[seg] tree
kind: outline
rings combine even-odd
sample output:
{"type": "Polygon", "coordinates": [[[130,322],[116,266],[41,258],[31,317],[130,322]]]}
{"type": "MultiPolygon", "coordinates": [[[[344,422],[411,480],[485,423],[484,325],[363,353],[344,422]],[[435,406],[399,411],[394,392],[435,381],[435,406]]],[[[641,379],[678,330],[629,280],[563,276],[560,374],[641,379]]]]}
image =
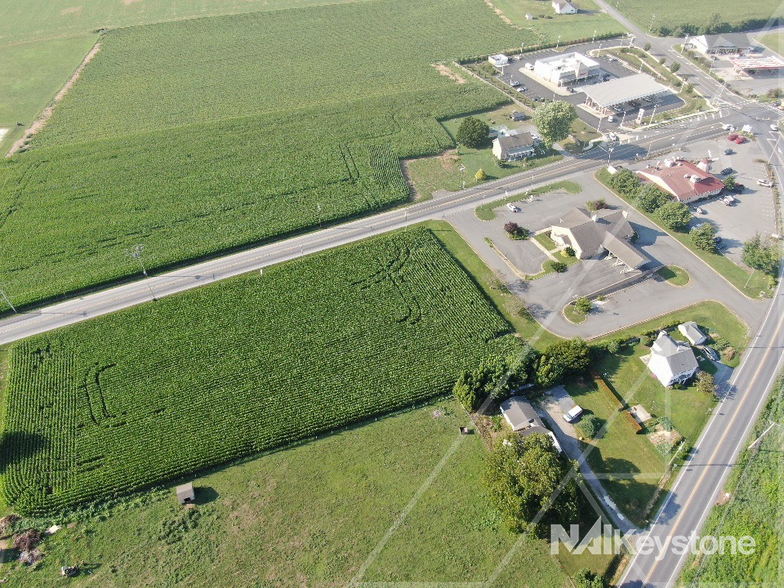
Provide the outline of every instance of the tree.
{"type": "Polygon", "coordinates": [[[608,204],[604,198],[599,198],[601,199],[587,201],[586,206],[590,211],[595,211],[608,208],[608,204]]]}
{"type": "Polygon", "coordinates": [[[577,573],[574,578],[576,588],[607,588],[607,583],[603,576],[591,572],[588,568],[584,568],[577,573]]]}
{"type": "Polygon", "coordinates": [[[566,255],[568,257],[575,257],[576,253],[574,249],[570,246],[566,246],[563,251],[566,255]]]}
{"type": "Polygon", "coordinates": [[[484,171],[484,170],[480,168],[476,173],[474,178],[478,181],[483,181],[487,180],[487,175],[484,171]]]}
{"type": "Polygon", "coordinates": [[[693,243],[698,249],[712,253],[716,252],[716,244],[714,239],[716,234],[716,229],[714,225],[706,222],[700,226],[695,228],[690,231],[690,236],[693,243]]]}
{"type": "Polygon", "coordinates": [[[678,62],[674,62],[670,64],[669,68],[672,73],[676,73],[680,68],[680,63],[678,62]]]}
{"type": "Polygon", "coordinates": [[[651,48],[651,44],[647,42],[646,42],[643,47],[644,51],[648,52],[651,48]]]}
{"type": "Polygon", "coordinates": [[[568,102],[562,101],[553,101],[538,107],[534,112],[533,121],[544,143],[548,149],[552,147],[553,143],[565,139],[569,136],[572,123],[577,119],[577,114],[574,106],[568,102]]]}
{"type": "Polygon", "coordinates": [[[780,253],[777,245],[773,244],[769,240],[763,241],[759,234],[756,234],[754,238],[744,243],[742,258],[747,265],[770,275],[775,275],[777,271],[780,258],[780,253]]]}
{"type": "Polygon", "coordinates": [[[713,375],[709,373],[705,372],[700,372],[698,376],[698,382],[697,387],[699,392],[708,395],[716,395],[716,390],[715,381],[713,375]]]}
{"type": "Polygon", "coordinates": [[[548,346],[539,359],[536,372],[537,382],[540,387],[547,388],[559,383],[565,376],[586,370],[590,363],[590,351],[587,345],[582,339],[577,338],[572,340],[562,341],[548,346]]]}
{"type": "Polygon", "coordinates": [[[669,201],[657,210],[657,214],[659,218],[664,224],[668,228],[675,231],[683,231],[688,225],[691,220],[692,216],[687,205],[683,203],[674,201],[669,201]]]}
{"type": "Polygon", "coordinates": [[[513,222],[508,222],[504,224],[504,229],[507,233],[515,235],[520,231],[520,227],[517,223],[513,222]]]}
{"type": "Polygon", "coordinates": [[[640,188],[640,180],[635,173],[628,169],[622,169],[611,175],[609,181],[610,186],[625,196],[634,198],[640,188]]]}
{"type": "Polygon", "coordinates": [[[489,130],[489,126],[484,122],[474,117],[467,117],[462,122],[457,132],[456,138],[459,143],[467,147],[473,148],[477,148],[481,146],[488,140],[489,130]]]}
{"type": "Polygon", "coordinates": [[[725,186],[725,188],[729,190],[733,190],[735,188],[736,182],[736,177],[733,173],[725,178],[723,182],[725,186]]]}
{"type": "Polygon", "coordinates": [[[591,439],[595,438],[601,429],[602,427],[602,420],[592,414],[584,414],[582,417],[577,427],[582,433],[584,437],[591,439]]]}
{"type": "Polygon", "coordinates": [[[647,184],[640,187],[636,199],[636,203],[639,208],[644,211],[650,213],[654,212],[665,204],[671,201],[670,196],[658,187],[652,184],[647,184]]]}
{"type": "Polygon", "coordinates": [[[574,303],[575,308],[579,311],[585,314],[589,313],[592,308],[592,304],[590,300],[586,297],[579,297],[574,303]]]}
{"type": "Polygon", "coordinates": [[[459,377],[453,388],[454,394],[467,410],[472,411],[479,407],[486,397],[491,394],[495,397],[503,397],[508,391],[507,365],[504,359],[497,356],[493,356],[482,361],[478,367],[472,370],[466,370],[459,377]]]}
{"type": "Polygon", "coordinates": [[[558,273],[563,273],[567,271],[567,264],[563,262],[551,261],[551,266],[553,270],[554,271],[558,273]]]}
{"type": "Polygon", "coordinates": [[[664,65],[666,63],[666,59],[665,57],[661,57],[659,60],[660,65],[664,65]]]}
{"type": "Polygon", "coordinates": [[[510,529],[519,532],[530,530],[535,532],[543,527],[546,522],[556,520],[562,524],[574,521],[578,515],[577,488],[575,480],[570,480],[550,504],[552,497],[567,474],[569,465],[560,459],[548,435],[541,433],[533,433],[521,439],[516,433],[509,433],[500,439],[487,459],[482,478],[492,505],[499,511],[510,529]],[[531,522],[543,508],[546,516],[541,518],[539,529],[531,527],[531,522]]]}

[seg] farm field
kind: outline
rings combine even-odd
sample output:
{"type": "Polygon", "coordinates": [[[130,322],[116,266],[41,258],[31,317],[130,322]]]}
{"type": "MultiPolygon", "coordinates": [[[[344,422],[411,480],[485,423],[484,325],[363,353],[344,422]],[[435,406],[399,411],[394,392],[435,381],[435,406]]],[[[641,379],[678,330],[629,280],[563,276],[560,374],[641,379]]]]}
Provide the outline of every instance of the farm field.
{"type": "Polygon", "coordinates": [[[676,0],[662,0],[654,4],[641,2],[637,0],[615,0],[611,4],[646,31],[652,26],[654,34],[662,36],[682,36],[687,32],[694,34],[703,34],[705,25],[726,25],[734,30],[743,30],[762,27],[779,7],[780,3],[776,0],[764,0],[748,5],[730,1],[714,2],[707,0],[696,0],[686,3],[676,0]]]}
{"type": "Polygon", "coordinates": [[[696,559],[692,556],[685,566],[679,582],[680,586],[708,587],[717,585],[728,586],[773,586],[781,583],[782,539],[784,535],[784,504],[782,500],[782,477],[784,437],[781,426],[784,422],[782,407],[784,388],[781,380],[771,394],[768,404],[755,425],[725,487],[725,491],[730,494],[729,501],[723,501],[712,510],[700,535],[708,535],[740,538],[746,536],[753,537],[755,544],[754,554],[717,553],[696,559]],[[749,450],[748,445],[765,431],[771,423],[777,423],[753,450],[749,450]]]}
{"type": "Polygon", "coordinates": [[[437,121],[471,111],[491,109],[507,101],[504,95],[475,80],[461,85],[442,75],[431,64],[440,60],[501,49],[517,43],[523,34],[500,21],[485,4],[472,0],[407,1],[362,3],[177,22],[111,31],[102,38],[102,48],[57,109],[49,125],[32,142],[33,149],[0,163],[0,248],[10,253],[0,260],[0,273],[6,292],[16,305],[49,299],[138,272],[127,252],[135,244],[144,243],[147,268],[153,270],[241,245],[255,243],[404,202],[410,197],[397,160],[439,153],[454,143],[437,121]],[[298,58],[319,67],[295,68],[288,61],[290,44],[301,46],[298,58]],[[171,37],[178,37],[180,49],[171,47],[171,37]]]}
{"type": "Polygon", "coordinates": [[[0,44],[0,129],[9,129],[0,141],[0,154],[5,154],[13,143],[35,119],[39,113],[54,97],[93,46],[98,37],[92,33],[69,37],[61,37],[44,41],[6,45],[0,44]]]}
{"type": "Polygon", "coordinates": [[[459,372],[491,353],[511,354],[518,346],[510,328],[428,230],[415,229],[372,239],[270,268],[261,276],[253,273],[20,342],[11,347],[4,425],[6,461],[2,486],[7,503],[23,513],[45,512],[90,500],[106,498],[318,434],[447,393],[459,372]]]}
{"type": "Polygon", "coordinates": [[[515,25],[525,28],[531,28],[539,34],[543,42],[554,41],[560,36],[571,39],[591,39],[595,30],[597,35],[625,32],[625,28],[611,17],[601,11],[596,3],[591,0],[584,0],[579,3],[580,13],[573,15],[556,15],[550,3],[537,0],[491,0],[493,6],[497,9],[515,25]],[[529,22],[524,16],[530,12],[536,19],[529,22]]]}
{"type": "MultiPolygon", "coordinates": [[[[86,561],[92,573],[69,580],[69,585],[133,588],[159,584],[164,573],[169,582],[198,587],[244,588],[263,585],[273,577],[279,586],[345,586],[457,438],[457,427],[471,424],[456,400],[450,398],[301,445],[205,473],[194,480],[197,496],[195,528],[183,528],[188,519],[176,504],[172,487],[125,498],[116,507],[97,511],[108,516],[82,517],[74,529],[65,528],[45,541],[46,555],[36,571],[0,566],[1,574],[10,576],[9,585],[33,585],[42,588],[61,586],[60,562],[86,561]],[[170,528],[181,531],[181,538],[164,533],[170,528]]],[[[487,451],[479,435],[464,436],[449,460],[366,572],[362,580],[380,582],[407,579],[423,582],[485,582],[516,540],[489,505],[479,479],[487,451]]],[[[585,563],[561,550],[560,561],[550,556],[547,542],[531,540],[518,550],[493,586],[514,588],[523,575],[536,587],[559,588],[569,584],[565,576],[587,563],[600,573],[609,562],[609,556],[593,556],[585,563]]]]}

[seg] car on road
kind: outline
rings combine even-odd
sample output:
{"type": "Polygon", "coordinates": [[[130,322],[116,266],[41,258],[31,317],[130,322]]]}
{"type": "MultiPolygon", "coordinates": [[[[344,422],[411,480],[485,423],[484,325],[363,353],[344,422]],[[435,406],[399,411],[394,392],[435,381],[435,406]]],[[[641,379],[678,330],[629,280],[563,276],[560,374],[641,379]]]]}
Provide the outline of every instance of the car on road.
{"type": "Polygon", "coordinates": [[[738,137],[739,136],[735,133],[732,133],[727,137],[729,141],[735,141],[738,137]]]}
{"type": "Polygon", "coordinates": [[[507,203],[506,205],[509,210],[514,213],[521,211],[519,210],[521,209],[514,204],[512,203],[507,203]]]}
{"type": "Polygon", "coordinates": [[[609,133],[607,133],[607,138],[608,136],[609,141],[614,142],[618,141],[618,137],[615,133],[611,132],[609,133]]]}
{"type": "Polygon", "coordinates": [[[571,423],[577,420],[582,415],[584,411],[579,405],[575,405],[574,407],[565,413],[564,413],[563,417],[566,422],[571,423]]]}
{"type": "Polygon", "coordinates": [[[770,127],[771,131],[779,131],[779,129],[778,125],[774,124],[770,124],[770,127]]]}
{"type": "Polygon", "coordinates": [[[615,122],[615,117],[612,115],[608,115],[607,117],[607,121],[611,123],[615,122]]]}
{"type": "Polygon", "coordinates": [[[724,155],[730,155],[734,154],[734,152],[733,150],[728,148],[729,149],[725,149],[723,152],[724,155]]]}
{"type": "Polygon", "coordinates": [[[773,183],[771,181],[762,179],[757,179],[757,184],[764,187],[773,187],[773,183]]]}
{"type": "Polygon", "coordinates": [[[728,175],[734,172],[733,168],[729,167],[726,168],[722,169],[720,173],[723,175],[728,175]]]}
{"type": "Polygon", "coordinates": [[[532,63],[528,62],[523,66],[528,70],[532,70],[531,71],[534,69],[534,65],[532,63]]]}

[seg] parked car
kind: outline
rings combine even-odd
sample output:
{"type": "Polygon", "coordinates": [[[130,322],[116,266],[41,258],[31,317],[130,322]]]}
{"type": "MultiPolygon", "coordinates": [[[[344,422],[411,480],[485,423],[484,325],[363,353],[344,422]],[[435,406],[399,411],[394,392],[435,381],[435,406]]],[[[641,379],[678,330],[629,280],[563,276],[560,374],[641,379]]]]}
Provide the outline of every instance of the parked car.
{"type": "Polygon", "coordinates": [[[733,133],[728,136],[728,140],[731,141],[735,141],[738,137],[739,136],[735,133],[733,133]]]}
{"type": "MultiPolygon", "coordinates": [[[[717,235],[718,236],[714,236],[713,240],[715,244],[717,244],[721,243],[722,239],[723,238],[717,235]]],[[[728,197],[731,198],[733,197],[728,197]]]]}
{"type": "Polygon", "coordinates": [[[534,65],[532,63],[528,62],[527,62],[524,67],[528,70],[532,70],[534,69],[534,65]]]}
{"type": "Polygon", "coordinates": [[[698,206],[695,210],[696,213],[699,214],[706,214],[706,211],[700,207],[698,206]]]}
{"type": "Polygon", "coordinates": [[[741,135],[742,136],[739,136],[733,141],[737,144],[743,144],[747,141],[746,137],[741,135]]]}
{"type": "Polygon", "coordinates": [[[607,120],[611,123],[615,122],[615,117],[612,115],[608,115],[607,120]]]}
{"type": "Polygon", "coordinates": [[[734,154],[734,152],[733,150],[728,148],[729,149],[725,149],[723,153],[725,154],[723,155],[730,155],[734,154]]]}
{"type": "MultiPolygon", "coordinates": [[[[733,206],[735,202],[735,197],[734,199],[731,195],[727,195],[722,198],[722,202],[727,206],[733,206]]],[[[720,240],[715,242],[720,242],[720,240]]]]}
{"type": "Polygon", "coordinates": [[[583,410],[580,406],[576,405],[562,416],[567,423],[571,423],[578,419],[583,414],[583,410]]]}
{"type": "Polygon", "coordinates": [[[722,169],[720,173],[723,175],[728,175],[732,173],[733,173],[734,170],[730,167],[728,167],[723,169],[722,169]]]}
{"type": "Polygon", "coordinates": [[[736,193],[743,193],[745,189],[745,185],[741,183],[735,183],[734,187],[733,187],[732,191],[736,193]]]}
{"type": "Polygon", "coordinates": [[[511,87],[516,88],[520,86],[521,84],[520,82],[516,80],[512,80],[510,83],[511,87]]]}
{"type": "Polygon", "coordinates": [[[764,187],[773,187],[773,183],[770,181],[762,179],[757,179],[757,184],[764,187]]]}
{"type": "Polygon", "coordinates": [[[703,345],[702,349],[703,351],[710,359],[714,361],[718,361],[719,357],[715,350],[709,347],[703,345]]]}
{"type": "Polygon", "coordinates": [[[520,208],[515,205],[516,204],[511,203],[507,203],[507,207],[511,212],[515,213],[520,211],[520,208]]]}
{"type": "Polygon", "coordinates": [[[774,124],[770,124],[770,127],[771,131],[778,131],[779,129],[778,125],[774,124]]]}
{"type": "Polygon", "coordinates": [[[731,124],[723,124],[722,126],[722,130],[729,131],[734,130],[731,124]]]}

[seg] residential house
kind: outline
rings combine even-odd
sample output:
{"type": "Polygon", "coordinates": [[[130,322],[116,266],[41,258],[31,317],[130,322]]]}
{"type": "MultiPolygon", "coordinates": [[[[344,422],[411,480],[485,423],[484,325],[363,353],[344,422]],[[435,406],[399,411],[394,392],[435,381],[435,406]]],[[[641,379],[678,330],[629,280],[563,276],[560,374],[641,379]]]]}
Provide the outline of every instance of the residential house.
{"type": "Polygon", "coordinates": [[[719,194],[724,187],[724,183],[712,174],[689,161],[679,159],[671,160],[664,160],[664,165],[649,166],[637,172],[638,177],[645,181],[656,185],[680,202],[687,203],[719,194]]]}
{"type": "Polygon", "coordinates": [[[696,345],[704,343],[706,341],[707,337],[698,326],[696,322],[691,321],[680,324],[678,327],[679,332],[689,340],[692,345],[696,345]]]}
{"type": "Polygon", "coordinates": [[[560,219],[558,224],[553,225],[550,230],[550,237],[562,250],[570,246],[578,259],[592,258],[608,252],[629,270],[638,269],[650,261],[630,242],[635,233],[627,219],[627,213],[621,210],[603,209],[592,213],[583,208],[575,208],[560,219]]]}
{"type": "Polygon", "coordinates": [[[552,6],[554,10],[557,14],[574,14],[578,12],[578,7],[570,0],[552,0],[552,6]]]}
{"type": "Polygon", "coordinates": [[[530,21],[535,19],[534,15],[530,13],[526,13],[525,16],[526,20],[528,20],[530,21]]]}
{"type": "Polygon", "coordinates": [[[665,386],[669,386],[686,381],[695,375],[699,368],[698,364],[690,345],[674,341],[665,331],[661,331],[652,346],[651,353],[643,358],[652,374],[665,386]]]}
{"type": "Polygon", "coordinates": [[[520,160],[525,158],[535,156],[539,140],[535,138],[528,132],[517,132],[517,134],[504,136],[500,135],[493,140],[492,152],[496,158],[502,161],[507,161],[520,160]]]}
{"type": "Polygon", "coordinates": [[[561,449],[554,434],[544,426],[532,404],[524,396],[512,396],[500,404],[500,409],[503,416],[514,432],[518,433],[523,437],[527,436],[533,433],[540,433],[549,435],[556,448],[560,453],[561,449]]]}

